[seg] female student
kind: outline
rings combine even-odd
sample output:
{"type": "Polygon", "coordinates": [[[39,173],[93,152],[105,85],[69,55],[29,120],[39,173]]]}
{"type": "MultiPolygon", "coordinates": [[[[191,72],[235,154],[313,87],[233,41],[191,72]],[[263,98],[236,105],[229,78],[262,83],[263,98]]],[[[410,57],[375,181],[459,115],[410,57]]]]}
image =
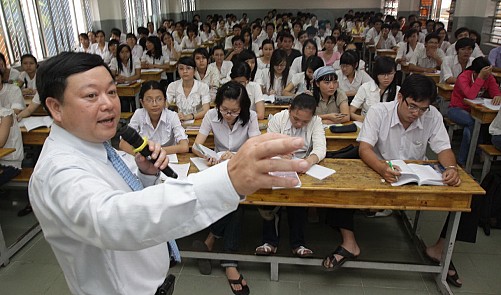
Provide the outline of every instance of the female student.
{"type": "Polygon", "coordinates": [[[177,68],[180,79],[169,84],[167,90],[167,98],[169,104],[174,104],[177,106],[179,119],[182,121],[202,119],[210,107],[210,98],[208,85],[194,78],[196,65],[192,57],[183,57],[178,60],[177,68]]]}
{"type": "MultiPolygon", "coordinates": [[[[360,52],[358,51],[357,46],[353,43],[347,43],[345,47],[345,51],[353,50],[354,51],[360,56],[360,52]]],[[[362,59],[360,59],[358,69],[361,71],[365,71],[365,61],[362,59]]],[[[336,71],[341,69],[340,64],[340,60],[338,60],[334,62],[333,67],[336,71]]]]}
{"type": "Polygon", "coordinates": [[[262,71],[258,69],[257,64],[257,59],[255,54],[251,51],[244,50],[233,58],[233,64],[239,63],[240,62],[244,62],[248,64],[250,66],[251,70],[251,76],[250,81],[256,81],[257,77],[262,77],[262,71]]]}
{"type": "MultiPolygon", "coordinates": [[[[165,89],[158,81],[147,81],[142,85],[139,97],[141,104],[143,108],[137,109],[132,117],[130,121],[129,126],[136,130],[142,136],[146,136],[148,139],[161,144],[162,148],[169,154],[186,153],[189,151],[188,138],[176,113],[167,109],[166,106],[165,89]]],[[[133,155],[133,149],[126,141],[121,140],[119,148],[133,155]]]]}
{"type": "Polygon", "coordinates": [[[97,31],[96,32],[96,42],[91,45],[91,53],[99,55],[104,59],[105,58],[107,53],[108,53],[108,42],[105,41],[105,35],[104,31],[100,30],[99,30],[97,31]]]}
{"type": "Polygon", "coordinates": [[[250,28],[247,28],[242,30],[241,35],[243,36],[244,42],[244,50],[252,51],[257,57],[260,53],[259,52],[259,47],[256,43],[252,42],[252,36],[250,28]]]}
{"type": "Polygon", "coordinates": [[[198,30],[196,26],[192,24],[187,27],[186,33],[187,35],[183,37],[180,46],[182,50],[187,49],[194,49],[200,46],[201,42],[200,43],[200,38],[196,35],[198,35],[198,30]]]}
{"type": "Polygon", "coordinates": [[[3,73],[3,78],[2,82],[9,83],[13,83],[13,82],[18,80],[20,73],[19,71],[13,68],[7,67],[7,64],[5,56],[1,52],[0,54],[0,69],[3,73]]]}
{"type": "MultiPolygon", "coordinates": [[[[131,48],[126,44],[122,44],[118,46],[117,52],[117,56],[111,60],[110,65],[110,69],[115,78],[116,83],[129,83],[140,79],[141,73],[141,67],[140,60],[133,56],[132,55],[131,48]]],[[[121,112],[129,112],[136,109],[135,101],[135,97],[120,96],[121,104],[121,112]]]]}
{"type": "Polygon", "coordinates": [[[287,64],[287,57],[286,52],[280,49],[274,51],[271,58],[270,63],[270,68],[262,70],[261,80],[255,80],[260,84],[263,89],[263,93],[270,95],[282,95],[283,90],[291,80],[291,76],[289,74],[289,68],[287,64]]]}
{"type": "Polygon", "coordinates": [[[261,57],[257,59],[257,66],[259,70],[262,70],[266,68],[269,68],[270,64],[271,57],[273,53],[274,49],[274,43],[273,41],[269,39],[264,39],[266,40],[263,40],[261,49],[262,53],[261,57]]]}
{"type": "Polygon", "coordinates": [[[91,51],[90,43],[88,35],[86,33],[83,33],[79,34],[79,41],[80,45],[76,50],[76,52],[81,52],[90,53],[91,51]]]}
{"type": "Polygon", "coordinates": [[[164,86],[167,82],[167,76],[165,72],[170,66],[169,63],[169,57],[163,54],[162,47],[160,40],[157,36],[148,36],[146,43],[146,48],[141,59],[141,69],[160,69],[164,71],[161,75],[161,82],[164,86]]]}
{"type": "Polygon", "coordinates": [[[316,56],[310,56],[306,62],[306,71],[299,73],[294,74],[290,83],[286,87],[283,92],[283,95],[288,96],[293,96],[297,94],[306,93],[312,95],[313,93],[313,73],[320,67],[324,66],[324,62],[320,57],[316,56]]]}
{"type": "Polygon", "coordinates": [[[169,58],[169,60],[178,60],[180,56],[180,52],[179,51],[176,47],[175,42],[171,34],[172,33],[167,32],[162,35],[162,40],[163,44],[162,49],[165,55],[166,54],[169,58]]]}
{"type": "Polygon", "coordinates": [[[367,82],[372,81],[372,78],[364,71],[359,69],[359,61],[360,61],[358,53],[354,50],[348,50],[343,53],[340,59],[340,68],[342,69],[336,71],[337,77],[338,75],[339,88],[345,92],[349,99],[354,97],[361,85],[367,82]]]}
{"type": "MultiPolygon", "coordinates": [[[[304,30],[302,30],[298,32],[298,36],[297,39],[294,43],[294,49],[298,50],[302,53],[304,51],[302,51],[304,44],[304,43],[308,38],[308,33],[304,30]]],[[[299,25],[301,25],[300,22],[299,25]]]]}
{"type": "Polygon", "coordinates": [[[439,43],[439,48],[442,49],[443,52],[447,52],[447,50],[451,44],[448,40],[448,37],[447,32],[445,28],[438,28],[436,31],[436,32],[440,38],[439,43]]]}
{"type": "Polygon", "coordinates": [[[458,160],[458,164],[465,165],[467,157],[474,125],[475,121],[470,114],[470,107],[464,103],[463,99],[468,99],[473,100],[478,97],[493,98],[493,104],[501,104],[501,92],[495,78],[492,74],[492,67],[486,57],[477,57],[468,68],[459,75],[454,86],[447,114],[452,121],[464,127],[463,135],[458,160]]]}
{"type": "Polygon", "coordinates": [[[25,109],[25,102],[20,88],[16,85],[3,82],[3,77],[4,73],[0,69],[0,105],[4,108],[9,109],[13,109],[14,113],[18,114],[25,109]]]}
{"type": "Polygon", "coordinates": [[[225,55],[224,54],[224,50],[222,46],[215,46],[212,51],[212,54],[214,62],[210,63],[208,67],[210,71],[214,71],[218,74],[219,84],[223,84],[224,79],[230,74],[233,63],[229,61],[224,60],[225,55]]]}
{"type": "Polygon", "coordinates": [[[9,108],[6,108],[0,103],[0,148],[15,148],[14,152],[1,158],[0,159],[0,187],[21,172],[21,165],[24,155],[22,139],[20,130],[15,119],[15,115],[13,110],[9,108]]]}
{"type": "Polygon", "coordinates": [[[309,39],[304,42],[302,50],[302,55],[294,59],[293,63],[291,65],[290,74],[293,75],[297,73],[303,72],[307,69],[305,68],[306,60],[311,56],[317,56],[318,54],[318,49],[317,44],[314,40],[310,39],[309,39]]]}
{"type": "Polygon", "coordinates": [[[204,23],[202,26],[202,30],[199,35],[200,41],[203,43],[209,41],[213,41],[215,37],[215,35],[214,31],[211,30],[211,25],[208,23],[204,23]]]}
{"type": "Polygon", "coordinates": [[[398,64],[397,71],[401,71],[401,67],[402,65],[406,66],[416,51],[420,50],[424,48],[424,44],[418,42],[419,32],[414,29],[409,29],[404,36],[404,42],[400,44],[398,51],[397,50],[396,63],[398,64]]]}
{"type": "Polygon", "coordinates": [[[257,117],[261,120],[264,119],[265,114],[265,110],[264,99],[260,85],[258,83],[251,81],[251,69],[249,65],[245,62],[240,61],[234,64],[232,68],[230,76],[232,80],[241,84],[245,86],[250,100],[251,101],[250,105],[251,109],[257,113],[257,117]]]}
{"type": "Polygon", "coordinates": [[[315,71],[313,75],[314,81],[313,95],[317,103],[316,113],[322,120],[323,124],[334,124],[346,122],[350,120],[349,111],[348,99],[344,91],[338,88],[338,77],[331,66],[323,66],[315,71]]]}
{"type": "Polygon", "coordinates": [[[395,72],[396,74],[396,65],[394,60],[388,57],[378,57],[375,61],[372,78],[372,80],[361,85],[350,105],[350,115],[352,120],[363,121],[367,112],[371,106],[380,102],[388,102],[396,99],[400,87],[396,85],[395,72]],[[356,113],[358,109],[362,109],[360,116],[356,113]]]}
{"type": "Polygon", "coordinates": [[[336,43],[336,38],[332,36],[328,36],[325,38],[324,47],[324,51],[319,52],[317,55],[323,59],[326,66],[332,66],[335,61],[340,59],[341,54],[339,52],[335,51],[334,50],[334,46],[336,43]]]}
{"type": "MultiPolygon", "coordinates": [[[[214,165],[222,161],[230,159],[249,138],[260,135],[256,113],[250,109],[250,101],[244,86],[234,81],[230,81],[219,88],[216,97],[216,108],[211,109],[204,117],[198,134],[195,140],[195,144],[204,144],[211,131],[214,135],[215,151],[220,153],[220,159],[208,158],[202,155],[196,148],[192,147],[193,153],[206,159],[209,165],[214,165]]],[[[238,243],[240,236],[240,228],[243,210],[240,206],[238,209],[219,220],[209,227],[209,234],[205,242],[195,241],[194,248],[205,251],[212,251],[216,239],[224,237],[223,252],[233,252],[238,250],[238,243]]],[[[238,265],[237,261],[222,260],[220,265],[225,268],[226,275],[234,294],[249,294],[249,287],[237,269],[238,265]]],[[[211,274],[210,260],[199,260],[199,269],[202,274],[211,274]]]]}
{"type": "Polygon", "coordinates": [[[212,68],[208,68],[209,54],[205,48],[197,48],[193,53],[193,58],[195,61],[196,66],[195,77],[196,79],[205,83],[209,86],[210,89],[214,89],[218,88],[220,84],[219,75],[212,66],[212,68]]]}
{"type": "MultiPolygon", "coordinates": [[[[303,93],[294,98],[289,109],[279,112],[269,121],[267,133],[278,133],[296,137],[304,138],[305,142],[304,146],[290,155],[284,156],[285,158],[290,157],[305,159],[309,165],[302,171],[305,172],[313,165],[324,159],[326,152],[326,140],[321,118],[316,115],[316,100],[310,95],[303,93]]],[[[279,232],[281,219],[280,217],[281,207],[259,208],[260,213],[263,218],[263,232],[262,245],[258,246],[255,251],[255,255],[268,256],[276,253],[278,247],[280,236],[279,232]]],[[[306,243],[304,235],[304,226],[307,216],[307,210],[303,207],[286,207],[289,229],[289,244],[292,250],[293,255],[301,258],[313,256],[313,251],[306,247],[306,243]]]]}
{"type": "Polygon", "coordinates": [[[36,72],[38,67],[37,60],[33,55],[29,54],[24,54],[21,58],[21,65],[23,70],[20,74],[18,80],[18,85],[21,87],[23,95],[35,95],[37,91],[36,88],[36,72]]]}
{"type": "Polygon", "coordinates": [[[342,33],[336,40],[336,46],[335,44],[334,50],[338,52],[340,55],[340,56],[344,53],[346,49],[346,45],[349,43],[350,39],[346,34],[342,33]]]}

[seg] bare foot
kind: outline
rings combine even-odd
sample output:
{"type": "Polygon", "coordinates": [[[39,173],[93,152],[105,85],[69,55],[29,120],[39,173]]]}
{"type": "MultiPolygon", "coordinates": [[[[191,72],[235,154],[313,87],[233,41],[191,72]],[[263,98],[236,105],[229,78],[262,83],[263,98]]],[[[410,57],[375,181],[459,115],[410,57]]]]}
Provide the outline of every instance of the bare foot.
{"type": "Polygon", "coordinates": [[[216,239],[215,235],[213,235],[210,231],[205,241],[204,242],[206,245],[210,253],[211,252],[212,252],[214,244],[216,239]]]}

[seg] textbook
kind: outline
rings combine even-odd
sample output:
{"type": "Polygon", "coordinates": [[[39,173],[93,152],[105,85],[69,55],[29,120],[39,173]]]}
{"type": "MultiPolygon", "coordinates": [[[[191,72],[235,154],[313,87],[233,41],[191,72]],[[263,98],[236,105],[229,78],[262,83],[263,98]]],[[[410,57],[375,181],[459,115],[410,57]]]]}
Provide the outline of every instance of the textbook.
{"type": "Polygon", "coordinates": [[[53,119],[49,116],[33,116],[25,118],[24,118],[19,122],[19,126],[22,127],[24,126],[28,132],[33,129],[35,129],[41,127],[49,127],[53,124],[53,119]]]}
{"type": "Polygon", "coordinates": [[[398,166],[401,170],[401,176],[398,177],[398,181],[390,185],[395,186],[400,186],[405,184],[414,182],[421,186],[422,185],[433,185],[440,186],[444,185],[442,180],[442,176],[439,172],[435,171],[432,167],[428,165],[412,164],[407,164],[401,160],[392,160],[391,162],[393,166],[398,166]]]}

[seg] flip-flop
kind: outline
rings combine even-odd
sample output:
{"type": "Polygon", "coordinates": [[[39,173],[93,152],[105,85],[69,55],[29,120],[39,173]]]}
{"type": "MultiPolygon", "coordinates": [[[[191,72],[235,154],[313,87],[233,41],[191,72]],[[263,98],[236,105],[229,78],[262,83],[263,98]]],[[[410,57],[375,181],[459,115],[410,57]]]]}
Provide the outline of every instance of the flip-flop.
{"type": "Polygon", "coordinates": [[[342,246],[338,246],[335,251],[330,254],[329,256],[325,257],[322,263],[322,265],[326,271],[333,271],[338,269],[346,262],[351,260],[355,260],[358,256],[356,256],[352,253],[348,251],[344,248],[342,246]],[[341,256],[344,258],[342,258],[338,261],[335,257],[336,254],[341,256]],[[333,266],[331,268],[330,266],[331,262],[333,266]]]}
{"type": "Polygon", "coordinates": [[[262,245],[257,247],[255,251],[255,255],[260,256],[269,256],[273,254],[276,254],[277,249],[278,248],[271,245],[272,244],[265,243],[262,245]]]}
{"type": "Polygon", "coordinates": [[[462,286],[462,283],[458,282],[459,278],[458,272],[457,271],[454,265],[451,260],[448,270],[450,271],[454,271],[455,272],[454,275],[450,275],[448,272],[446,280],[449,284],[451,284],[459,288],[463,287],[462,286]]]}
{"type": "MultiPolygon", "coordinates": [[[[197,259],[198,267],[200,273],[204,275],[210,275],[212,271],[212,267],[211,262],[209,259],[197,259]]],[[[199,240],[195,240],[192,245],[192,247],[195,251],[202,252],[209,252],[207,245],[203,242],[199,240]]]]}
{"type": "Polygon", "coordinates": [[[246,295],[250,294],[250,290],[248,286],[249,285],[243,285],[242,283],[243,279],[244,279],[242,275],[240,275],[239,279],[235,280],[228,279],[228,281],[230,285],[231,291],[232,289],[233,294],[240,295],[246,295]],[[243,289],[239,290],[235,290],[233,289],[232,284],[235,285],[241,285],[243,289]]]}
{"type": "Polygon", "coordinates": [[[300,258],[306,258],[311,257],[313,256],[313,252],[312,250],[307,248],[303,246],[299,246],[299,247],[292,250],[293,255],[300,258]]]}

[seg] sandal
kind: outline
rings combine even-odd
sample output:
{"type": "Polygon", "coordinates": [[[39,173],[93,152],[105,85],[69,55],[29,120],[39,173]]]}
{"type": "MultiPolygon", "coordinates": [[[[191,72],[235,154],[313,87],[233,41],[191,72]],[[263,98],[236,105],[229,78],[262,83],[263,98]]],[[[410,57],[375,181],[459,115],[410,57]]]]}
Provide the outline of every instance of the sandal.
{"type": "Polygon", "coordinates": [[[325,269],[327,271],[333,271],[341,267],[347,261],[356,259],[359,256],[356,256],[341,246],[338,246],[335,251],[330,254],[329,256],[325,257],[322,263],[322,265],[325,269]],[[336,254],[342,256],[343,258],[338,261],[335,257],[336,254]]]}
{"type": "Polygon", "coordinates": [[[230,285],[231,291],[232,289],[233,294],[242,295],[246,295],[250,294],[250,290],[248,286],[249,285],[243,285],[242,283],[243,279],[244,279],[242,275],[240,275],[239,279],[235,280],[228,279],[228,281],[230,285]],[[241,290],[237,290],[233,289],[232,284],[235,285],[241,285],[242,287],[242,289],[241,290]]]}
{"type": "Polygon", "coordinates": [[[303,246],[299,246],[299,247],[292,250],[293,255],[297,257],[303,258],[312,257],[313,255],[313,251],[303,246]]]}
{"type": "Polygon", "coordinates": [[[272,254],[276,254],[277,248],[270,244],[266,243],[263,244],[255,249],[255,255],[262,256],[268,256],[272,254]]]}
{"type": "Polygon", "coordinates": [[[459,276],[457,271],[454,265],[451,260],[448,269],[450,271],[454,271],[454,274],[452,275],[451,276],[448,272],[446,280],[448,283],[460,288],[462,287],[462,283],[457,280],[459,280],[459,276]]]}
{"type": "MultiPolygon", "coordinates": [[[[212,267],[211,262],[209,259],[197,259],[198,267],[200,273],[204,275],[210,275],[212,271],[212,267]]],[[[209,252],[207,245],[203,242],[199,240],[195,240],[192,245],[192,247],[195,251],[202,252],[209,252]]]]}

